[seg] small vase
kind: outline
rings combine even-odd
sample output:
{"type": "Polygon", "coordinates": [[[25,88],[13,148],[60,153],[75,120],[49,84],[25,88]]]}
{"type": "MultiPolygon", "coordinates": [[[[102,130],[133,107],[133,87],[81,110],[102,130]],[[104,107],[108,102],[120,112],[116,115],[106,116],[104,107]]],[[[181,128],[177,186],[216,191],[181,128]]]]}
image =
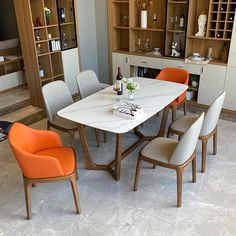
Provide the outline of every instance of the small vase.
{"type": "Polygon", "coordinates": [[[128,90],[128,99],[129,101],[133,101],[134,99],[134,95],[135,91],[133,90],[128,90]]]}
{"type": "Polygon", "coordinates": [[[141,28],[147,28],[147,10],[142,10],[141,13],[141,28]]]}

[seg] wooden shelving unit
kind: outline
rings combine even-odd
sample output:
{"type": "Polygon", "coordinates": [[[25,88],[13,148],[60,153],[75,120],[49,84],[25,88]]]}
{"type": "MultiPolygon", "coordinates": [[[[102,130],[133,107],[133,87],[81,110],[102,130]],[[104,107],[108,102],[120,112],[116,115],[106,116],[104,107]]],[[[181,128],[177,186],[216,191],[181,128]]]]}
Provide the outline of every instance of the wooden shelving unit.
{"type": "Polygon", "coordinates": [[[176,42],[177,44],[176,50],[181,53],[180,54],[179,58],[184,58],[185,54],[185,50],[186,34],[187,28],[188,6],[189,1],[172,1],[168,0],[167,3],[166,27],[165,42],[165,48],[164,55],[167,56],[171,56],[172,42],[176,42]]]}
{"type": "Polygon", "coordinates": [[[118,51],[126,53],[137,53],[145,54],[148,50],[145,46],[146,42],[149,41],[150,47],[153,48],[161,48],[162,52],[164,49],[164,42],[165,20],[165,1],[161,1],[159,2],[153,1],[153,4],[148,11],[148,28],[140,28],[140,11],[137,7],[135,1],[128,0],[118,1],[114,1],[109,1],[109,25],[110,47],[112,51],[118,51]],[[153,16],[155,13],[157,16],[157,20],[155,24],[153,21],[153,16]],[[140,45],[137,44],[140,43],[140,45]]]}
{"type": "Polygon", "coordinates": [[[62,58],[62,51],[77,47],[75,15],[74,8],[74,0],[22,0],[20,1],[16,0],[14,1],[21,44],[25,65],[26,76],[32,105],[43,107],[44,105],[42,97],[42,86],[55,80],[64,80],[64,74],[62,58]],[[48,18],[45,14],[45,8],[50,9],[50,15],[48,18]],[[39,73],[43,69],[43,75],[39,73]]]}
{"type": "Polygon", "coordinates": [[[228,52],[230,45],[236,5],[235,0],[174,0],[176,1],[169,0],[153,1],[153,5],[148,10],[148,28],[140,28],[140,10],[138,9],[135,1],[129,0],[117,1],[109,0],[109,30],[110,52],[131,53],[129,54],[147,55],[147,51],[145,45],[148,39],[150,45],[150,49],[156,48],[160,48],[163,55],[169,57],[171,56],[171,47],[172,42],[178,42],[177,50],[182,54],[178,57],[183,59],[190,56],[195,52],[199,52],[206,57],[209,48],[212,48],[212,53],[213,61],[210,62],[214,64],[226,65],[227,59],[222,60],[222,51],[225,50],[228,52]],[[203,37],[194,36],[198,31],[198,24],[197,22],[199,14],[204,10],[208,16],[206,31],[206,35],[203,37]],[[157,16],[157,21],[155,27],[152,19],[154,12],[157,16]],[[184,15],[184,25],[180,29],[180,17],[184,15]]]}
{"type": "Polygon", "coordinates": [[[190,56],[193,52],[198,52],[205,56],[208,52],[208,48],[212,48],[212,53],[213,61],[210,62],[216,64],[227,65],[227,57],[222,59],[222,53],[224,50],[228,52],[225,53],[228,54],[230,45],[236,6],[236,2],[231,0],[200,0],[196,1],[194,0],[190,0],[189,11],[189,23],[187,36],[186,57],[190,56]],[[195,36],[195,34],[198,30],[197,25],[197,21],[198,15],[203,11],[208,12],[208,17],[206,29],[206,36],[202,37],[195,36]]]}

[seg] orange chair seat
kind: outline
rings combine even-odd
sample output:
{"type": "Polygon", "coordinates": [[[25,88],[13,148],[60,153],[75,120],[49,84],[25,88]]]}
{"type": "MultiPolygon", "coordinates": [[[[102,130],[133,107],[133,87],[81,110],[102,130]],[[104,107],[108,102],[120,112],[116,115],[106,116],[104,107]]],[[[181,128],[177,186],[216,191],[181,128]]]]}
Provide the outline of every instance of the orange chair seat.
{"type": "Polygon", "coordinates": [[[53,157],[57,159],[63,171],[64,175],[69,175],[73,173],[75,169],[75,161],[73,149],[68,147],[60,147],[58,148],[53,148],[41,150],[34,153],[34,154],[44,156],[48,156],[53,157]]]}

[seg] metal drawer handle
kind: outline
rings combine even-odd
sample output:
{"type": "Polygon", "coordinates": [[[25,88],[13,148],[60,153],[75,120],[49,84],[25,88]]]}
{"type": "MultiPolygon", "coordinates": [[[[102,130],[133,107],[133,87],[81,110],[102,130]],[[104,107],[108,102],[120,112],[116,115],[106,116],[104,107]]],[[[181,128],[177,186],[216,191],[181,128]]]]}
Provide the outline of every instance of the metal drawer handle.
{"type": "Polygon", "coordinates": [[[148,63],[146,61],[142,61],[142,63],[148,63]]]}
{"type": "Polygon", "coordinates": [[[185,67],[179,65],[176,67],[180,68],[184,68],[185,67]]]}

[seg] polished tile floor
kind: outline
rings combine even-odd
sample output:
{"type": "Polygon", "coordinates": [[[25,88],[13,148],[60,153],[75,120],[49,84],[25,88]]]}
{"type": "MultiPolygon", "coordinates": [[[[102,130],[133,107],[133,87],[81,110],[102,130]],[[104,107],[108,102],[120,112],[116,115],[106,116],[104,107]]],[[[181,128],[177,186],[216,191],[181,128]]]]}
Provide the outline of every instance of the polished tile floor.
{"type": "MultiPolygon", "coordinates": [[[[212,156],[212,142],[209,143],[206,174],[200,173],[200,155],[201,145],[198,143],[197,183],[191,183],[191,168],[187,168],[184,175],[183,194],[183,208],[176,208],[176,172],[159,167],[154,170],[147,163],[142,165],[139,188],[137,192],[132,191],[138,149],[122,162],[121,182],[115,182],[108,173],[101,171],[91,171],[83,169],[83,158],[80,145],[78,141],[77,148],[79,160],[79,176],[78,184],[82,211],[81,215],[76,215],[71,189],[68,182],[41,184],[32,189],[32,195],[33,217],[31,221],[26,220],[25,206],[21,172],[12,154],[6,141],[0,143],[0,229],[0,236],[11,235],[18,236],[27,235],[31,236],[38,235],[48,236],[53,235],[106,236],[117,235],[133,236],[172,235],[213,235],[236,235],[236,123],[220,120],[219,125],[218,152],[217,156],[212,156]]],[[[88,129],[90,146],[95,160],[100,163],[109,161],[114,153],[114,146],[115,140],[114,135],[108,134],[109,144],[102,143],[100,148],[96,147],[92,130],[88,129]]],[[[156,131],[158,124],[156,117],[144,125],[145,133],[149,130],[156,131]]],[[[132,133],[125,136],[125,145],[136,139],[132,133]]],[[[38,128],[46,128],[46,120],[43,120],[32,126],[38,128]]],[[[63,135],[64,142],[68,144],[68,139],[63,135]]]]}

